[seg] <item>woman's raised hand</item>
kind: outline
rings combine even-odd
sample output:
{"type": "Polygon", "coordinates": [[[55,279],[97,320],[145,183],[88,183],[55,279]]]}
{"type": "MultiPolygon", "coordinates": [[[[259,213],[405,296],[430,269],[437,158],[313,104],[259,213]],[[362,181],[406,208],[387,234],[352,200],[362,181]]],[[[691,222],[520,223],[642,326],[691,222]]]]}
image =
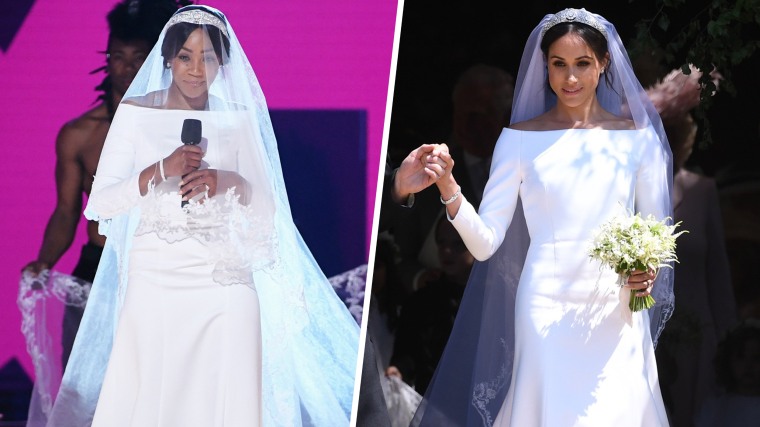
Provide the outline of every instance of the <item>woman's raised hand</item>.
{"type": "Polygon", "coordinates": [[[436,182],[442,178],[450,176],[454,165],[454,161],[449,152],[446,144],[439,144],[441,145],[436,145],[432,153],[428,154],[426,158],[426,162],[425,166],[427,171],[435,173],[436,178],[436,182]]]}
{"type": "Polygon", "coordinates": [[[441,143],[443,144],[432,144],[430,151],[426,153],[423,159],[426,173],[433,178],[433,182],[437,182],[441,178],[446,175],[447,170],[449,174],[452,166],[453,166],[453,162],[451,162],[451,158],[448,152],[448,145],[441,143]]]}
{"type": "Polygon", "coordinates": [[[183,176],[199,168],[204,154],[200,146],[187,144],[179,147],[167,157],[163,160],[164,164],[164,172],[166,177],[177,176],[183,176]]]}
{"type": "Polygon", "coordinates": [[[204,169],[200,170],[195,170],[183,176],[180,185],[180,193],[184,202],[200,194],[206,193],[207,197],[212,197],[217,193],[218,183],[218,171],[215,169],[204,169]]]}
{"type": "Polygon", "coordinates": [[[441,172],[436,183],[441,195],[441,202],[446,205],[446,209],[449,217],[454,218],[458,211],[461,204],[461,189],[452,175],[454,161],[448,150],[441,150],[430,155],[426,167],[431,169],[436,168],[441,168],[441,172]]]}
{"type": "Polygon", "coordinates": [[[651,294],[657,273],[656,271],[651,269],[647,271],[634,270],[630,275],[626,283],[626,287],[637,290],[636,296],[640,297],[644,297],[651,294]]]}
{"type": "Polygon", "coordinates": [[[440,153],[449,151],[446,144],[425,144],[410,152],[404,160],[396,172],[394,180],[394,197],[397,201],[406,199],[409,194],[418,193],[436,182],[444,173],[445,165],[438,158],[440,153]]]}

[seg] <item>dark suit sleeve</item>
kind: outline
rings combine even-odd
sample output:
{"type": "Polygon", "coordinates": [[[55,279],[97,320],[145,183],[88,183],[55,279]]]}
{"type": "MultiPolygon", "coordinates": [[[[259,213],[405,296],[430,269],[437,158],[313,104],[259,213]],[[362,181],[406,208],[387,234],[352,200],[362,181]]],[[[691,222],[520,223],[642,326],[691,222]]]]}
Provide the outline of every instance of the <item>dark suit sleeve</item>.
{"type": "Polygon", "coordinates": [[[409,212],[411,207],[404,206],[394,201],[392,196],[393,180],[395,169],[391,168],[390,164],[386,162],[385,172],[383,182],[381,201],[381,206],[379,222],[379,232],[387,231],[400,221],[403,221],[409,212]]]}

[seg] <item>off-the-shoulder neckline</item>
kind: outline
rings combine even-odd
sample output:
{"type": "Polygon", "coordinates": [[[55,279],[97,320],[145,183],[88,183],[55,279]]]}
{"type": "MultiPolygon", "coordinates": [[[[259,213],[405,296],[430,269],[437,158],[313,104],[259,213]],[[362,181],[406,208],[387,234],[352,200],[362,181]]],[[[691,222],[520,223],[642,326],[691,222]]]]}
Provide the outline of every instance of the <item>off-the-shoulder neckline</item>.
{"type": "Polygon", "coordinates": [[[503,128],[510,131],[528,133],[538,133],[555,132],[578,131],[594,131],[617,132],[635,132],[640,131],[651,130],[652,126],[651,125],[644,128],[624,129],[615,129],[593,128],[572,128],[558,129],[536,130],[524,130],[507,127],[503,128]]]}
{"type": "Polygon", "coordinates": [[[154,111],[174,112],[175,111],[179,112],[194,113],[198,113],[211,112],[211,110],[199,110],[187,109],[169,108],[165,108],[161,106],[151,106],[139,105],[134,103],[128,102],[122,102],[119,106],[120,109],[123,106],[128,106],[133,107],[138,109],[154,111]]]}

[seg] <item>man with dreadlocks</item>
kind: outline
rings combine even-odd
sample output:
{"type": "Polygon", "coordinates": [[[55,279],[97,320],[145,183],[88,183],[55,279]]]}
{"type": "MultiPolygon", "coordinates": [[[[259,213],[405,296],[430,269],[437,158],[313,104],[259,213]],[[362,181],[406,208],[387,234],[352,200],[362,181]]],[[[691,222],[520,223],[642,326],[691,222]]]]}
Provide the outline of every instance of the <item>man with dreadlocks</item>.
{"type": "MultiPolygon", "coordinates": [[[[89,195],[103,145],[117,106],[158,37],[165,23],[179,7],[190,4],[188,0],[123,0],[112,9],[107,16],[109,35],[106,53],[106,64],[91,73],[105,71],[106,77],[96,89],[102,92],[97,99],[97,105],[62,126],[56,140],[56,177],[57,204],[47,224],[37,259],[23,268],[35,275],[47,269],[51,269],[71,245],[81,216],[83,193],[89,195]]],[[[106,238],[98,233],[96,221],[89,221],[87,225],[88,242],[82,247],[80,258],[72,274],[79,279],[92,283],[106,238]]],[[[63,367],[66,365],[84,308],[67,304],[63,322],[63,367]]]]}

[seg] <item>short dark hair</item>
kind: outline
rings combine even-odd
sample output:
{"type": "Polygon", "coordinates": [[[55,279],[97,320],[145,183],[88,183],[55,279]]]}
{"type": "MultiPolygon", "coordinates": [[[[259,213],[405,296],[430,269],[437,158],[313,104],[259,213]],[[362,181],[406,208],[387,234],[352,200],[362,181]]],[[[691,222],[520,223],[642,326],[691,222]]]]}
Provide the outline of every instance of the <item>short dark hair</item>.
{"type": "Polygon", "coordinates": [[[109,42],[113,37],[125,42],[138,41],[145,41],[150,47],[155,44],[164,26],[169,19],[181,6],[189,4],[188,0],[124,0],[116,5],[108,14],[107,19],[109,30],[109,42]]]}
{"type": "MultiPolygon", "coordinates": [[[[109,29],[109,33],[106,51],[108,54],[113,38],[125,42],[145,41],[151,47],[155,45],[164,26],[169,19],[180,7],[190,5],[190,0],[123,0],[115,5],[106,18],[109,29]]],[[[96,100],[104,101],[111,119],[115,112],[111,104],[112,86],[110,78],[107,74],[99,85],[94,88],[101,93],[96,100]]],[[[108,71],[105,65],[92,71],[91,74],[108,71]]]]}

